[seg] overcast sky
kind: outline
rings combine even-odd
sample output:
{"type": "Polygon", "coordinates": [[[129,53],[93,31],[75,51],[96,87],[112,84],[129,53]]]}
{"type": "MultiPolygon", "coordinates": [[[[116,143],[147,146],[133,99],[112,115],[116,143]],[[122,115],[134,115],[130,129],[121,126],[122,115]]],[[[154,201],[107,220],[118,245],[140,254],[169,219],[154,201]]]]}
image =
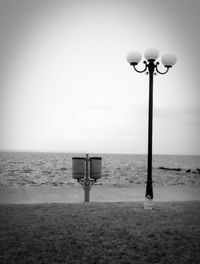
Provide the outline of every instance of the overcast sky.
{"type": "Polygon", "coordinates": [[[126,54],[131,50],[136,50],[143,53],[149,48],[153,47],[158,49],[161,55],[165,53],[171,53],[177,56],[177,64],[165,75],[159,75],[154,77],[154,125],[153,154],[200,154],[200,69],[199,65],[200,29],[200,0],[137,0],[43,0],[0,0],[0,146],[0,150],[42,151],[132,153],[147,153],[148,113],[148,75],[136,73],[126,61],[126,54]]]}

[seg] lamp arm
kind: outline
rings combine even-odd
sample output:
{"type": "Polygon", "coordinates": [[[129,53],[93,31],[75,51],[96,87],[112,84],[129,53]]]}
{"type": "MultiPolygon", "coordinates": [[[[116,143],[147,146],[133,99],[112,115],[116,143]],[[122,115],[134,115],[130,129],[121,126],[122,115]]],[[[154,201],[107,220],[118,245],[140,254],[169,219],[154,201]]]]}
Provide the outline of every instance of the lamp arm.
{"type": "Polygon", "coordinates": [[[160,74],[166,74],[169,70],[170,67],[165,67],[167,68],[166,71],[162,72],[158,69],[158,65],[161,63],[157,62],[155,68],[156,66],[156,72],[160,74]]]}
{"type": "Polygon", "coordinates": [[[136,67],[136,65],[133,65],[134,68],[136,72],[141,73],[145,72],[147,69],[147,62],[145,61],[142,62],[145,64],[145,68],[142,70],[138,70],[136,67]]]}

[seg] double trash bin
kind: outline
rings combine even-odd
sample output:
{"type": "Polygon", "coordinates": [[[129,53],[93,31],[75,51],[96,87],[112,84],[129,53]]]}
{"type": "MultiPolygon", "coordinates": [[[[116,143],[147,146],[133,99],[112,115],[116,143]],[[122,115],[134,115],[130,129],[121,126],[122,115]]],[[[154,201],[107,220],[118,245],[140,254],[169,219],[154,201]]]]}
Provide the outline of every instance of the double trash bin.
{"type": "Polygon", "coordinates": [[[86,159],[88,158],[80,157],[73,157],[72,160],[72,175],[74,179],[79,180],[86,178],[86,176],[90,177],[91,179],[96,180],[100,179],[102,175],[102,158],[100,157],[93,157],[86,159]]]}

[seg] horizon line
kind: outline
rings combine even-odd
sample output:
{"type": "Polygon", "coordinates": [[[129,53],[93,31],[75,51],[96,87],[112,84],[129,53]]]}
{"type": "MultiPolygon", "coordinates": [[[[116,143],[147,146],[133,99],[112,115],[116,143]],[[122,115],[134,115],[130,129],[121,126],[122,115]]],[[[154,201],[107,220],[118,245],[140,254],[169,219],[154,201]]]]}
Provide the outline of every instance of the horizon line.
{"type": "MultiPolygon", "coordinates": [[[[96,154],[100,155],[99,154],[121,155],[149,155],[146,153],[142,153],[124,152],[98,152],[76,151],[72,151],[54,150],[12,150],[0,149],[0,153],[37,153],[53,153],[72,154],[96,154]]],[[[180,154],[181,153],[153,153],[153,156],[156,155],[176,156],[200,156],[200,152],[199,154],[184,153],[180,154]]]]}

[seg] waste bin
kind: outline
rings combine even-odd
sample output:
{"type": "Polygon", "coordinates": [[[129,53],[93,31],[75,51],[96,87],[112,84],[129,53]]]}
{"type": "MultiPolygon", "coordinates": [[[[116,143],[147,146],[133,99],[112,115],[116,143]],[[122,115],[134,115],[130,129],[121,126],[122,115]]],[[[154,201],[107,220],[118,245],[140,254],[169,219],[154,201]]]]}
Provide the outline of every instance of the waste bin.
{"type": "Polygon", "coordinates": [[[77,180],[82,179],[85,177],[86,166],[86,162],[85,158],[79,157],[73,157],[72,160],[72,177],[77,180]]]}
{"type": "Polygon", "coordinates": [[[90,178],[94,179],[98,179],[102,177],[102,158],[100,157],[91,157],[90,160],[90,178]]]}

